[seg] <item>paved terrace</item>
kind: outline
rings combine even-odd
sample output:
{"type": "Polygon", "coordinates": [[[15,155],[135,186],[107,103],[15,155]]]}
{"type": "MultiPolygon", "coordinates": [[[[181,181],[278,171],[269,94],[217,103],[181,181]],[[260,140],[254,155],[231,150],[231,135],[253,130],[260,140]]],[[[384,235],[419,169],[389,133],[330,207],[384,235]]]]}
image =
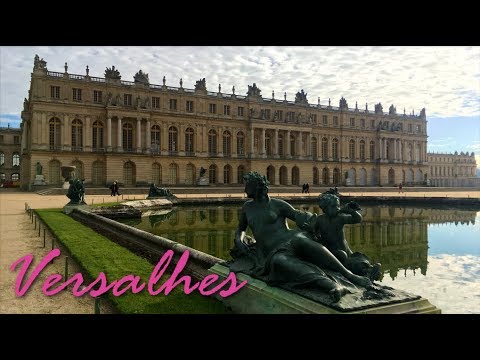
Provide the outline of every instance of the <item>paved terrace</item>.
{"type": "MultiPolygon", "coordinates": [[[[9,271],[11,264],[21,257],[30,254],[34,254],[34,265],[51,250],[51,238],[47,235],[46,247],[43,249],[43,229],[40,238],[25,210],[25,202],[32,208],[61,208],[69,201],[64,195],[41,195],[30,192],[21,192],[16,189],[0,189],[0,313],[33,313],[42,314],[53,313],[65,313],[92,314],[94,311],[94,300],[90,297],[75,298],[70,292],[65,291],[51,297],[45,296],[41,291],[41,285],[49,274],[64,272],[65,251],[62,250],[62,255],[41,274],[24,297],[18,298],[14,292],[14,286],[18,272],[9,271]]],[[[415,197],[480,198],[480,191],[467,189],[457,190],[435,188],[435,192],[431,190],[412,189],[406,188],[403,194],[398,194],[398,190],[390,189],[374,191],[373,189],[340,189],[341,194],[354,196],[415,197]]],[[[245,197],[239,188],[236,193],[229,193],[219,187],[215,193],[205,194],[193,194],[189,193],[179,194],[174,193],[179,198],[196,198],[245,197]]],[[[320,192],[314,192],[310,194],[301,194],[301,191],[295,192],[276,192],[274,187],[269,195],[276,197],[318,196],[320,192]]],[[[117,199],[107,195],[86,195],[86,203],[112,202],[117,199]]],[[[124,194],[122,199],[143,199],[146,195],[124,194]]],[[[70,264],[69,275],[79,271],[75,264],[70,264]]],[[[103,303],[101,313],[108,313],[113,311],[103,303]]]]}

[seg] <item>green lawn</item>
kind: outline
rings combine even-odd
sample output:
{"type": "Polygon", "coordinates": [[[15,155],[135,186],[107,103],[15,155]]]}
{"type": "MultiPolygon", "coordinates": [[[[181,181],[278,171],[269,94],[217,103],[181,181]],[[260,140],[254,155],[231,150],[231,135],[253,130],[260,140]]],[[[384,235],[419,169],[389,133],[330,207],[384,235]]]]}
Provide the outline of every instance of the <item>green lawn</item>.
{"type": "MultiPolygon", "coordinates": [[[[123,247],[113,242],[78,222],[62,212],[61,209],[44,209],[35,211],[49,228],[55,236],[69,251],[72,258],[79,263],[91,279],[86,281],[87,285],[103,271],[109,281],[118,280],[128,274],[139,275],[143,281],[148,281],[154,265],[123,247]]],[[[167,297],[163,293],[153,297],[145,289],[137,294],[133,294],[129,291],[122,295],[117,297],[108,292],[107,299],[122,313],[151,313],[174,314],[194,314],[226,313],[227,311],[221,302],[211,297],[205,297],[196,292],[186,296],[183,291],[183,286],[178,286],[167,297]]],[[[157,285],[156,288],[169,277],[164,275],[157,285]]]]}

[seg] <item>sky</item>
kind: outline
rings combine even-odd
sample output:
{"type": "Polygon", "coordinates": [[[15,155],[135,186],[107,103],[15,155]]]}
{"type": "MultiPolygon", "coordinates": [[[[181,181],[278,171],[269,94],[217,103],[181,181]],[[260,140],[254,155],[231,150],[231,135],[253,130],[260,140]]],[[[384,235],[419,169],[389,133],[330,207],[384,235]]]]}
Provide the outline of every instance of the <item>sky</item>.
{"type": "Polygon", "coordinates": [[[166,76],[166,86],[178,86],[181,78],[184,87],[193,89],[196,81],[205,77],[208,91],[217,91],[220,83],[223,92],[231,93],[234,85],[236,95],[246,95],[248,85],[255,83],[262,91],[262,97],[271,97],[274,90],[277,99],[287,94],[287,100],[293,101],[297,92],[303,88],[310,103],[317,104],[319,96],[322,105],[327,105],[330,97],[333,106],[337,106],[342,95],[352,109],[357,101],[359,108],[364,109],[367,102],[369,110],[373,110],[376,103],[381,102],[386,112],[392,103],[399,113],[418,114],[425,106],[427,116],[428,152],[474,152],[480,169],[480,47],[468,46],[342,46],[175,46],[167,47],[137,46],[97,46],[93,47],[77,46],[2,46],[0,50],[0,126],[19,127],[24,98],[28,96],[28,92],[35,53],[46,61],[48,70],[64,73],[64,63],[68,63],[68,73],[85,75],[85,67],[89,66],[90,76],[103,77],[106,67],[114,66],[119,70],[123,80],[132,81],[134,74],[140,70],[148,74],[151,84],[162,84],[162,77],[166,76]]]}

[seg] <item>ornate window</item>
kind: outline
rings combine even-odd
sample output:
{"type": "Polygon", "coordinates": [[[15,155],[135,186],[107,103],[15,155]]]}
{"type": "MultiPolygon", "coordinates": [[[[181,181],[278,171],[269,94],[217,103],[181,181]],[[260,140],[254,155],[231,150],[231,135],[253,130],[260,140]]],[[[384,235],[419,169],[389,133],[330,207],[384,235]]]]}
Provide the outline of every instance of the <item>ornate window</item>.
{"type": "Polygon", "coordinates": [[[71,134],[71,139],[72,151],[82,151],[83,149],[83,125],[81,120],[77,119],[76,119],[72,121],[71,134]]]}
{"type": "Polygon", "coordinates": [[[49,140],[50,150],[59,150],[61,147],[61,123],[59,119],[57,118],[51,118],[49,122],[49,140]]]}
{"type": "Polygon", "coordinates": [[[103,150],[104,146],[103,137],[104,130],[104,126],[102,122],[100,121],[95,121],[92,126],[92,146],[94,150],[103,150]]]}
{"type": "Polygon", "coordinates": [[[194,130],[190,127],[185,130],[185,149],[186,155],[194,155],[194,130]]]}

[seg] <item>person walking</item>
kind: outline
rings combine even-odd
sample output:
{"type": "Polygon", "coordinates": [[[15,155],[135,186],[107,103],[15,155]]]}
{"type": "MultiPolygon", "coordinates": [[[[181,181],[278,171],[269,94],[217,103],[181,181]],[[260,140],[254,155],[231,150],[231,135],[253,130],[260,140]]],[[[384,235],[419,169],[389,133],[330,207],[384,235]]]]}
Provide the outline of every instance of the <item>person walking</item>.
{"type": "Polygon", "coordinates": [[[401,182],[398,187],[399,189],[399,194],[402,193],[403,193],[403,186],[401,182]]]}

